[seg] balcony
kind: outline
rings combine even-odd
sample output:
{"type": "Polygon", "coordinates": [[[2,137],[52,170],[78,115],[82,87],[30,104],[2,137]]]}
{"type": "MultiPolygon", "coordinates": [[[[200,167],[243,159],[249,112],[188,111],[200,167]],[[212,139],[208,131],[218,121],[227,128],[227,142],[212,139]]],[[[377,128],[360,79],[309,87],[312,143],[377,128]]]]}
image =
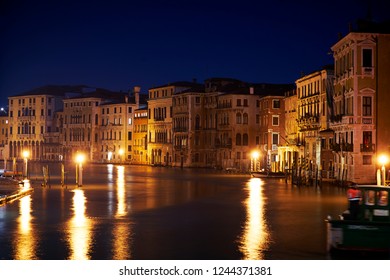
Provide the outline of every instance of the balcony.
{"type": "Polygon", "coordinates": [[[371,78],[374,74],[374,68],[372,67],[362,67],[362,72],[361,72],[363,76],[371,76],[371,78]]]}
{"type": "Polygon", "coordinates": [[[372,118],[362,118],[362,123],[365,124],[372,124],[373,123],[372,118]]]}
{"type": "Polygon", "coordinates": [[[341,143],[336,143],[331,145],[331,150],[335,151],[336,152],[353,152],[353,144],[349,143],[345,143],[339,144],[341,143]]]}
{"type": "Polygon", "coordinates": [[[375,152],[375,144],[370,143],[368,144],[361,144],[360,147],[360,152],[375,152]]]}
{"type": "Polygon", "coordinates": [[[178,132],[188,132],[188,128],[182,127],[177,127],[173,128],[173,131],[177,133],[178,132]]]}

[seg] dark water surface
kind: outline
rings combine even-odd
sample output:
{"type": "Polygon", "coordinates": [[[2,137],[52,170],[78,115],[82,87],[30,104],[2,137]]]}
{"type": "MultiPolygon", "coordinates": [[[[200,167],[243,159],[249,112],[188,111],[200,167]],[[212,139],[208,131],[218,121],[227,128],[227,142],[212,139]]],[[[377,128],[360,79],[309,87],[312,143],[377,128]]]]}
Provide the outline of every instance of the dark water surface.
{"type": "Polygon", "coordinates": [[[59,186],[59,164],[52,164],[51,168],[50,188],[41,188],[40,167],[30,167],[30,171],[34,192],[30,195],[0,208],[0,259],[42,259],[46,260],[63,259],[162,259],[222,259],[269,259],[273,260],[296,259],[327,259],[326,248],[326,229],[324,220],[328,214],[337,215],[344,210],[347,205],[344,189],[324,185],[320,188],[292,186],[279,179],[264,180],[243,175],[228,175],[209,170],[186,169],[140,166],[95,165],[89,164],[84,167],[82,188],[75,188],[74,170],[67,170],[67,188],[59,186]]]}

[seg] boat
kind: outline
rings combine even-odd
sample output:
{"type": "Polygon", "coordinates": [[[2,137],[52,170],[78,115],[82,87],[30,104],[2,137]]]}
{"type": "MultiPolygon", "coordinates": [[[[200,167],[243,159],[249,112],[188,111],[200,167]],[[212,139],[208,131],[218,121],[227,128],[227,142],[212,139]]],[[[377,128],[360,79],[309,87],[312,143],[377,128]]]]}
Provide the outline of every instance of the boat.
{"type": "Polygon", "coordinates": [[[344,211],[338,218],[333,218],[329,216],[326,220],[327,226],[327,247],[329,255],[346,252],[353,253],[359,252],[362,253],[385,253],[388,257],[390,253],[390,211],[389,200],[390,186],[366,185],[357,185],[356,188],[361,192],[361,198],[359,203],[357,216],[354,218],[348,210],[344,211]]]}
{"type": "Polygon", "coordinates": [[[252,171],[251,174],[252,177],[259,178],[285,178],[286,174],[284,172],[280,172],[262,171],[252,171]]]}

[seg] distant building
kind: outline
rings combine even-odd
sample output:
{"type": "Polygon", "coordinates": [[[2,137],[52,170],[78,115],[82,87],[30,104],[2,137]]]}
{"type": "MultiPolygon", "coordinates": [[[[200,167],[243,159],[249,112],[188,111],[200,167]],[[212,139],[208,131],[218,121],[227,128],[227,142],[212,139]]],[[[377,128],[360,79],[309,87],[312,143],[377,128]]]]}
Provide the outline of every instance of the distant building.
{"type": "Polygon", "coordinates": [[[313,72],[300,78],[296,81],[297,95],[297,109],[298,139],[297,145],[299,146],[299,163],[302,172],[306,172],[303,176],[311,179],[318,178],[321,174],[326,178],[334,175],[328,172],[321,173],[322,170],[332,171],[333,167],[333,155],[331,149],[333,142],[333,134],[329,133],[329,126],[332,108],[332,99],[334,75],[333,74],[333,64],[321,70],[313,72]]]}
{"type": "Polygon", "coordinates": [[[389,155],[390,151],[390,112],[389,108],[390,100],[390,81],[389,77],[390,69],[390,23],[375,23],[367,21],[359,21],[356,29],[351,32],[334,44],[332,48],[335,63],[334,104],[334,111],[331,126],[335,133],[334,146],[333,150],[335,154],[335,176],[340,181],[353,181],[359,183],[371,183],[376,182],[376,171],[379,166],[377,160],[378,155],[384,153],[389,155]]]}
{"type": "Polygon", "coordinates": [[[64,154],[64,159],[68,160],[72,160],[77,152],[81,152],[87,155],[88,160],[99,162],[130,162],[132,158],[132,146],[133,112],[139,105],[139,87],[136,87],[136,92],[130,96],[126,93],[118,92],[113,92],[103,89],[90,88],[80,94],[73,94],[63,100],[64,104],[63,119],[63,130],[61,143],[63,144],[64,154]]]}
{"type": "Polygon", "coordinates": [[[141,164],[145,165],[148,164],[148,141],[147,137],[148,133],[148,107],[144,106],[139,108],[134,111],[133,140],[133,154],[132,163],[137,164],[141,164]]]}
{"type": "Polygon", "coordinates": [[[278,148],[279,155],[282,159],[284,168],[291,171],[298,163],[299,156],[298,133],[298,122],[297,124],[298,114],[297,110],[298,106],[297,103],[297,99],[296,88],[285,92],[284,103],[284,126],[285,138],[284,145],[280,145],[278,148]]]}
{"type": "MultiPolygon", "coordinates": [[[[109,100],[106,92],[97,92],[96,89],[91,89],[77,94],[73,93],[66,96],[63,100],[64,107],[63,114],[63,120],[62,137],[61,142],[63,146],[64,154],[63,156],[64,160],[73,161],[77,153],[84,153],[88,160],[96,161],[100,160],[99,129],[102,124],[99,120],[101,119],[101,110],[100,106],[104,101],[109,100]]],[[[120,96],[114,96],[119,100],[120,96]]]]}
{"type": "Polygon", "coordinates": [[[18,95],[12,96],[8,98],[9,118],[8,145],[8,158],[22,159],[22,151],[27,150],[30,152],[30,159],[35,160],[43,160],[44,156],[45,146],[47,142],[45,138],[47,134],[52,132],[55,125],[54,123],[55,113],[62,110],[63,106],[62,100],[66,92],[80,90],[80,87],[58,86],[45,86],[18,95]]]}
{"type": "MultiPolygon", "coordinates": [[[[0,160],[2,160],[7,159],[8,155],[8,151],[7,151],[6,147],[8,147],[8,137],[9,121],[8,112],[7,108],[1,108],[0,111],[0,160]]],[[[2,169],[1,165],[0,164],[0,169],[2,169]]]]}
{"type": "Polygon", "coordinates": [[[288,164],[287,161],[286,154],[279,154],[279,147],[282,147],[286,145],[286,131],[284,125],[285,125],[284,102],[284,91],[280,91],[278,95],[268,95],[260,98],[258,102],[259,112],[259,135],[262,158],[260,168],[265,170],[277,172],[278,171],[284,171],[285,166],[288,164]]]}
{"type": "Polygon", "coordinates": [[[176,94],[185,90],[198,86],[198,84],[189,82],[175,82],[170,84],[160,86],[149,89],[148,110],[148,156],[149,164],[154,165],[172,166],[173,156],[172,158],[173,150],[173,137],[172,116],[173,112],[172,103],[172,97],[176,94]]]}

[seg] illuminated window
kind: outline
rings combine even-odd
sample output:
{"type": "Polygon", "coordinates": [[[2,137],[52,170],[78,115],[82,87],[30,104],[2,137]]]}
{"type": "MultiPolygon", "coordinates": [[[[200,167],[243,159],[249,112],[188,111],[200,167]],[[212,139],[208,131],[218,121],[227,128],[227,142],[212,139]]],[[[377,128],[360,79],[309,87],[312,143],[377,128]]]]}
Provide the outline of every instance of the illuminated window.
{"type": "Polygon", "coordinates": [[[388,192],[386,191],[381,191],[377,192],[377,204],[380,206],[387,206],[388,204],[388,192]]]}
{"type": "Polygon", "coordinates": [[[367,191],[366,190],[365,197],[365,204],[368,205],[374,205],[375,199],[375,191],[371,190],[367,191]]]}

